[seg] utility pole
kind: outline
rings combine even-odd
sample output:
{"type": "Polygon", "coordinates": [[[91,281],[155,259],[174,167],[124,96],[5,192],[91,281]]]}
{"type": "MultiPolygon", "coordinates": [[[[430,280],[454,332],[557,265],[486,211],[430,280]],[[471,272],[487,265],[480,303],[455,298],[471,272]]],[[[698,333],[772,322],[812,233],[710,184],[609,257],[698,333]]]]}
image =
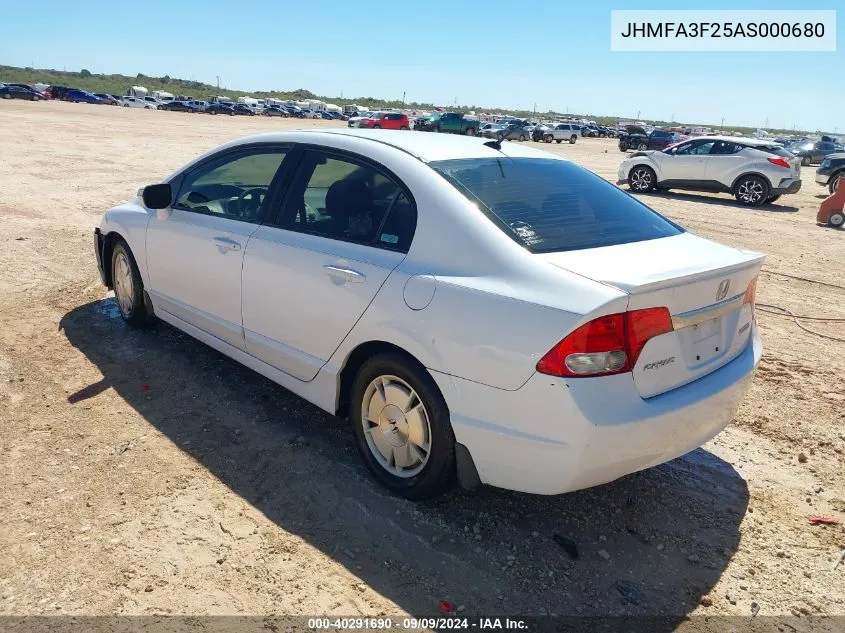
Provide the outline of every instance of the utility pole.
{"type": "Polygon", "coordinates": [[[403,91],[402,103],[403,107],[405,105],[406,91],[403,91]]]}
{"type": "Polygon", "coordinates": [[[723,131],[724,121],[724,115],[721,120],[720,127],[720,131],[723,131]]]}
{"type": "Polygon", "coordinates": [[[640,118],[641,111],[638,111],[636,119],[637,122],[638,120],[639,122],[640,118]]]}
{"type": "Polygon", "coordinates": [[[220,86],[220,77],[218,76],[216,76],[217,83],[217,87],[219,90],[220,86]]]}

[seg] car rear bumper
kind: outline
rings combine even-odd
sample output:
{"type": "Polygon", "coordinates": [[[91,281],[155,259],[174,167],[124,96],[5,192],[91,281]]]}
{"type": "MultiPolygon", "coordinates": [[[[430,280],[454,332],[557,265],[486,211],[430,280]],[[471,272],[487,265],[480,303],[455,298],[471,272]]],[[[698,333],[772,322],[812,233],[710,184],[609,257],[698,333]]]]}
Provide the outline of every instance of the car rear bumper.
{"type": "Polygon", "coordinates": [[[663,463],[692,451],[716,435],[729,424],[748,387],[762,353],[762,343],[755,323],[751,342],[737,358],[712,373],[689,384],[648,399],[640,398],[630,373],[598,378],[567,380],[537,373],[517,391],[504,391],[443,374],[432,372],[447,400],[456,440],[468,449],[482,482],[504,488],[538,494],[558,494],[607,483],[625,475],[663,463]]]}
{"type": "Polygon", "coordinates": [[[784,178],[779,183],[777,187],[773,188],[772,193],[774,195],[792,194],[797,193],[800,189],[803,182],[799,179],[784,178]]]}

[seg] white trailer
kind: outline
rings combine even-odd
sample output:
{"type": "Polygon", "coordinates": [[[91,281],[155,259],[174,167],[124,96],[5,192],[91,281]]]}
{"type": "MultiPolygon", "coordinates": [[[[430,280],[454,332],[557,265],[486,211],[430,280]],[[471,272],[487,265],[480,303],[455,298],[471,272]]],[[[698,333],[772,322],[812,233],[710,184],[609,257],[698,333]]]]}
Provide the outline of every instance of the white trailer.
{"type": "Polygon", "coordinates": [[[175,98],[173,94],[165,91],[154,91],[151,96],[158,101],[163,103],[173,101],[175,98]]]}
{"type": "Polygon", "coordinates": [[[142,86],[131,86],[127,92],[127,96],[131,96],[138,97],[142,98],[148,95],[148,89],[142,86]]]}

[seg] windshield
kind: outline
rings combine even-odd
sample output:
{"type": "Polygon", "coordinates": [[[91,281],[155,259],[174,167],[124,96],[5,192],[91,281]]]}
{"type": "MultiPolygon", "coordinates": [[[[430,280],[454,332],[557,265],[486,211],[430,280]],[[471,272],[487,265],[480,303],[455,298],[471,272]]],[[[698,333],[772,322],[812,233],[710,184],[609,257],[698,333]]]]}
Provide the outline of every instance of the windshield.
{"type": "Polygon", "coordinates": [[[579,250],[661,238],[682,233],[682,229],[607,181],[568,161],[540,158],[501,158],[445,160],[428,164],[472,201],[502,230],[517,242],[533,253],[579,250]]]}

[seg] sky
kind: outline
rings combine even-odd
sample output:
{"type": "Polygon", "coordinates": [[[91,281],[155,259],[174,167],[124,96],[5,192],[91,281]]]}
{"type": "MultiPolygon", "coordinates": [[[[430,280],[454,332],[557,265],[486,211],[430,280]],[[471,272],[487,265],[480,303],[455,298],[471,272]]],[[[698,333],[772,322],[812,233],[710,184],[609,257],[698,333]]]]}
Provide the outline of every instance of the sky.
{"type": "MultiPolygon", "coordinates": [[[[445,105],[456,104],[579,113],[708,124],[719,124],[770,128],[845,131],[845,64],[840,43],[837,52],[710,53],[700,52],[610,52],[610,9],[680,9],[678,2],[609,3],[536,0],[526,3],[495,0],[424,0],[420,2],[305,0],[142,0],[133,2],[46,0],[0,0],[0,21],[4,26],[0,44],[0,64],[133,75],[168,76],[202,81],[242,91],[304,88],[325,96],[396,98],[445,105]]],[[[841,0],[816,2],[811,6],[776,0],[742,3],[710,0],[681,8],[732,9],[836,9],[841,0]]],[[[842,20],[845,8],[837,16],[837,34],[842,20]]]]}

